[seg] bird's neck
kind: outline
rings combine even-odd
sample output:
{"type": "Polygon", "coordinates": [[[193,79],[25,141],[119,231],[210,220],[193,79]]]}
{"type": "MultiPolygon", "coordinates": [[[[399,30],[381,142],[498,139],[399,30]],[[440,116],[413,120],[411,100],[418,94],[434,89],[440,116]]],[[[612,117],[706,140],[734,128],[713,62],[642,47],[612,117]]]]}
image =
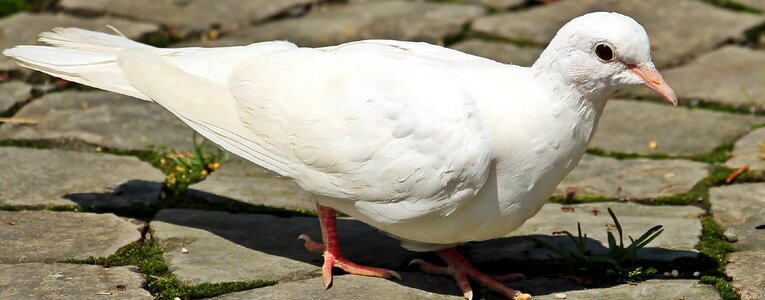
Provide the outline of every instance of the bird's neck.
{"type": "Polygon", "coordinates": [[[590,123],[594,126],[587,140],[588,142],[594,133],[596,126],[608,99],[616,91],[616,87],[606,80],[592,80],[588,74],[572,74],[571,70],[565,67],[571,63],[566,56],[554,55],[548,55],[544,52],[531,68],[532,74],[548,87],[548,90],[553,92],[549,97],[559,105],[565,108],[574,109],[585,123],[590,123]]]}

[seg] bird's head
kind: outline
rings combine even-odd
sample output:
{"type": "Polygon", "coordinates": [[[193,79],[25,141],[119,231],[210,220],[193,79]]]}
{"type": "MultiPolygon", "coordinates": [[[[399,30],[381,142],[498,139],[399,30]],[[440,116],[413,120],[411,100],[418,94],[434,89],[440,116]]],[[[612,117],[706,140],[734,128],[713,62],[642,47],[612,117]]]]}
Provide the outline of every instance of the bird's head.
{"type": "Polygon", "coordinates": [[[573,19],[560,29],[540,58],[534,65],[535,69],[552,70],[562,76],[569,85],[574,85],[586,92],[607,92],[609,96],[614,91],[630,85],[643,84],[652,89],[672,104],[677,106],[677,98],[673,90],[665,81],[652,62],[649,38],[644,28],[630,17],[615,13],[597,12],[587,14],[573,19]]]}

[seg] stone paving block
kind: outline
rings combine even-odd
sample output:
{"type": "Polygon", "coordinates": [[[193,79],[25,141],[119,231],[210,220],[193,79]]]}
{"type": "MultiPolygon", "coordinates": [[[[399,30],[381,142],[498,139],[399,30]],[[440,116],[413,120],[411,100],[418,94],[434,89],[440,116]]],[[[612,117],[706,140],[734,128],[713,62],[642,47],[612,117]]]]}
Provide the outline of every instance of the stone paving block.
{"type": "MultiPolygon", "coordinates": [[[[532,235],[546,242],[573,250],[573,245],[567,236],[552,236],[555,232],[569,231],[576,236],[577,230],[577,222],[581,223],[583,233],[587,233],[589,239],[587,247],[595,253],[604,252],[608,244],[606,231],[613,222],[607,211],[608,206],[613,209],[625,233],[625,243],[629,243],[628,235],[637,238],[654,225],[663,225],[665,231],[647,246],[638,252],[638,259],[642,260],[667,262],[682,258],[696,258],[699,254],[693,247],[698,243],[702,228],[699,217],[705,211],[697,207],[689,206],[674,206],[670,209],[660,206],[652,206],[627,203],[608,202],[600,203],[571,205],[572,211],[562,209],[563,205],[550,203],[546,204],[537,215],[528,220],[524,225],[510,234],[513,238],[497,239],[484,242],[478,247],[469,248],[466,254],[475,262],[487,261],[487,257],[497,261],[504,260],[548,260],[549,251],[537,247],[537,243],[523,236],[532,235]]],[[[616,231],[612,228],[614,235],[618,238],[616,231]]]]}
{"type": "MultiPolygon", "coordinates": [[[[566,300],[613,299],[701,299],[708,300],[721,299],[720,296],[713,286],[700,283],[696,280],[658,280],[655,279],[633,284],[625,284],[604,288],[595,288],[563,292],[566,296],[566,300]]],[[[542,295],[534,298],[536,300],[551,300],[555,299],[554,294],[542,295]]]]}
{"type": "Polygon", "coordinates": [[[530,47],[521,47],[508,43],[484,41],[476,39],[471,39],[454,44],[449,47],[467,53],[487,58],[504,63],[528,67],[534,63],[543,50],[542,48],[530,47]]]}
{"type": "Polygon", "coordinates": [[[645,27],[650,37],[654,49],[653,60],[659,67],[679,63],[693,56],[710,50],[726,41],[733,39],[742,40],[746,30],[765,23],[765,16],[722,9],[699,1],[681,0],[670,1],[660,0],[578,0],[576,1],[557,1],[553,4],[520,11],[497,14],[478,19],[472,25],[472,30],[512,39],[529,41],[541,44],[547,44],[565,23],[576,17],[589,12],[600,11],[614,11],[631,16],[645,27]]]}
{"type": "Polygon", "coordinates": [[[142,150],[152,146],[165,146],[171,149],[186,150],[192,149],[193,130],[160,105],[113,93],[100,91],[92,92],[65,91],[46,95],[31,102],[13,116],[18,117],[39,120],[38,124],[4,124],[0,126],[0,139],[39,140],[52,140],[66,142],[72,140],[119,149],[132,150],[142,150]]]}
{"type": "Polygon", "coordinates": [[[725,163],[726,166],[732,168],[740,168],[748,165],[753,170],[765,170],[765,143],[765,128],[759,128],[744,136],[736,141],[734,148],[731,154],[731,158],[725,163]],[[763,145],[761,149],[761,144],[763,145]]]}
{"type": "Polygon", "coordinates": [[[732,253],[727,256],[728,263],[726,267],[726,274],[733,279],[731,284],[740,295],[742,300],[756,300],[765,299],[765,273],[761,271],[765,268],[765,245],[761,244],[760,250],[750,251],[745,251],[732,253]]]}
{"type": "Polygon", "coordinates": [[[451,278],[441,278],[420,273],[401,273],[402,281],[395,281],[378,278],[350,275],[334,276],[333,287],[328,290],[323,290],[321,277],[282,284],[267,287],[229,294],[213,298],[219,300],[252,299],[286,300],[291,299],[327,299],[357,299],[372,300],[405,299],[455,300],[464,299],[451,278]],[[425,282],[432,283],[426,286],[417,286],[425,282]],[[440,289],[434,292],[427,289],[440,289]],[[452,289],[447,288],[453,285],[452,289]]]}
{"type": "Polygon", "coordinates": [[[324,46],[364,39],[390,39],[424,41],[434,43],[441,43],[443,39],[460,33],[464,24],[485,13],[485,9],[476,5],[450,4],[407,1],[372,1],[368,2],[357,2],[346,5],[331,6],[324,10],[315,10],[300,18],[279,20],[252,27],[214,41],[208,45],[217,46],[242,45],[260,41],[287,40],[302,46],[324,46]]]}
{"type": "Polygon", "coordinates": [[[650,199],[688,192],[697,183],[708,176],[710,165],[703,163],[684,160],[619,159],[589,155],[585,155],[575,169],[556,188],[555,195],[565,197],[570,188],[574,190],[576,196],[595,195],[631,200],[650,199]]]}
{"type": "MultiPolygon", "coordinates": [[[[451,300],[464,299],[452,279],[418,272],[401,272],[402,280],[393,281],[384,279],[350,275],[335,276],[333,288],[325,291],[322,287],[321,278],[316,278],[280,284],[263,288],[228,294],[213,298],[218,300],[249,299],[361,299],[367,300],[400,299],[426,299],[451,300]]],[[[528,280],[506,282],[507,286],[532,294],[535,299],[545,300],[560,299],[553,296],[557,293],[565,293],[567,299],[708,299],[721,299],[713,286],[702,284],[695,280],[650,280],[633,284],[624,284],[607,287],[586,287],[578,286],[567,280],[548,278],[535,278],[528,280]]],[[[478,299],[506,299],[481,287],[477,284],[472,285],[478,299]]]]}
{"type": "Polygon", "coordinates": [[[7,299],[153,299],[152,295],[143,288],[146,283],[146,277],[139,273],[136,267],[129,266],[104,268],[100,266],[90,265],[58,264],[24,263],[26,264],[0,265],[0,298],[7,299]]]}
{"type": "MultiPolygon", "coordinates": [[[[158,26],[153,24],[144,23],[109,17],[89,18],[80,18],[62,14],[40,14],[18,13],[0,20],[0,49],[5,49],[20,45],[36,44],[39,33],[51,30],[56,27],[76,27],[105,32],[112,32],[106,26],[111,25],[118,29],[121,33],[130,38],[136,39],[140,37],[144,34],[158,30],[158,26]]],[[[0,54],[0,70],[15,70],[21,68],[10,58],[0,54]]]]}
{"type": "Polygon", "coordinates": [[[735,228],[738,241],[734,245],[740,250],[765,250],[765,183],[747,183],[720,187],[710,188],[710,195],[711,211],[715,220],[724,229],[731,227],[735,228]]]}
{"type": "MultiPolygon", "coordinates": [[[[159,211],[149,226],[155,231],[153,235],[165,251],[165,258],[172,271],[184,282],[195,284],[210,282],[247,281],[260,279],[287,282],[320,276],[321,255],[307,251],[297,236],[304,233],[320,241],[320,229],[317,218],[303,217],[283,218],[269,215],[243,214],[182,209],[166,209],[159,211]],[[182,253],[181,248],[186,248],[189,253],[182,253]]],[[[400,247],[397,241],[370,227],[354,220],[340,219],[338,225],[343,254],[349,259],[357,263],[396,269],[409,262],[408,257],[414,254],[400,247]]]]}
{"type": "Polygon", "coordinates": [[[665,154],[679,156],[692,156],[711,152],[716,148],[751,131],[752,127],[765,122],[765,118],[704,110],[681,108],[675,108],[665,103],[651,103],[634,101],[610,100],[600,120],[596,134],[591,142],[590,147],[616,152],[646,154],[665,154]],[[656,141],[656,149],[651,148],[651,141],[656,141]]]}
{"type": "Polygon", "coordinates": [[[160,24],[179,26],[190,29],[205,29],[214,25],[218,26],[224,31],[238,30],[252,24],[287,12],[293,9],[309,5],[317,2],[317,0],[251,0],[247,1],[235,0],[198,0],[188,1],[166,0],[63,0],[60,4],[64,9],[99,13],[107,15],[121,16],[137,20],[160,24]]]}
{"type": "Polygon", "coordinates": [[[232,159],[222,164],[221,169],[213,173],[203,181],[190,186],[187,192],[190,198],[213,202],[239,201],[239,202],[291,209],[315,210],[316,206],[309,193],[303,190],[291,180],[283,178],[278,178],[276,174],[245,160],[232,155],[232,159]]]}
{"type": "Polygon", "coordinates": [[[25,101],[31,96],[31,87],[29,84],[19,81],[12,81],[0,84],[0,113],[4,113],[16,105],[25,101]]]}
{"type": "Polygon", "coordinates": [[[135,222],[131,222],[111,214],[101,214],[70,212],[32,211],[0,211],[0,264],[11,264],[31,262],[56,262],[71,259],[85,259],[89,257],[106,257],[115,253],[118,249],[141,239],[141,226],[135,222]]]}
{"type": "Polygon", "coordinates": [[[0,169],[6,171],[0,173],[0,205],[28,206],[49,205],[73,205],[103,207],[107,206],[116,207],[155,203],[161,191],[164,175],[158,170],[134,157],[64,151],[8,147],[0,147],[0,169]]]}
{"type": "MultiPolygon", "coordinates": [[[[680,99],[692,102],[698,100],[723,104],[736,107],[749,106],[759,109],[765,109],[765,52],[737,46],[727,46],[720,49],[701,56],[685,65],[675,68],[661,71],[664,77],[677,94],[680,99]]],[[[629,88],[625,93],[637,96],[655,97],[652,91],[644,88],[629,88]]]]}

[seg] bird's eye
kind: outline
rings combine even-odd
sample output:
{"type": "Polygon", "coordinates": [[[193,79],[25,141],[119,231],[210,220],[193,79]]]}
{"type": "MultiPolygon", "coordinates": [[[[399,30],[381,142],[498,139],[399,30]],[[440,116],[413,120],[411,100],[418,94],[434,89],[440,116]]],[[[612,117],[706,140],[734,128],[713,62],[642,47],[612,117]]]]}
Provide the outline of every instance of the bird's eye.
{"type": "Polygon", "coordinates": [[[600,43],[595,46],[594,51],[597,57],[604,62],[608,62],[612,61],[615,57],[614,52],[612,46],[608,45],[609,44],[600,43]]]}

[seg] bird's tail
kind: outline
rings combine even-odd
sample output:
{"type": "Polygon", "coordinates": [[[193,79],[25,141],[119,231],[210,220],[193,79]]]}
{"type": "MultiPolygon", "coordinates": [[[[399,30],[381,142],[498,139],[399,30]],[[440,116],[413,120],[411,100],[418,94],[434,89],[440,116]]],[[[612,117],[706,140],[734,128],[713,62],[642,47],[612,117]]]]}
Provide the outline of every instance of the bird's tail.
{"type": "Polygon", "coordinates": [[[22,66],[36,70],[70,81],[150,101],[148,97],[137,90],[127,80],[117,62],[117,54],[125,49],[140,48],[154,48],[151,46],[133,41],[121,35],[114,35],[74,28],[56,28],[49,32],[41,33],[39,40],[52,46],[19,46],[2,51],[4,55],[14,58],[22,66]]]}

